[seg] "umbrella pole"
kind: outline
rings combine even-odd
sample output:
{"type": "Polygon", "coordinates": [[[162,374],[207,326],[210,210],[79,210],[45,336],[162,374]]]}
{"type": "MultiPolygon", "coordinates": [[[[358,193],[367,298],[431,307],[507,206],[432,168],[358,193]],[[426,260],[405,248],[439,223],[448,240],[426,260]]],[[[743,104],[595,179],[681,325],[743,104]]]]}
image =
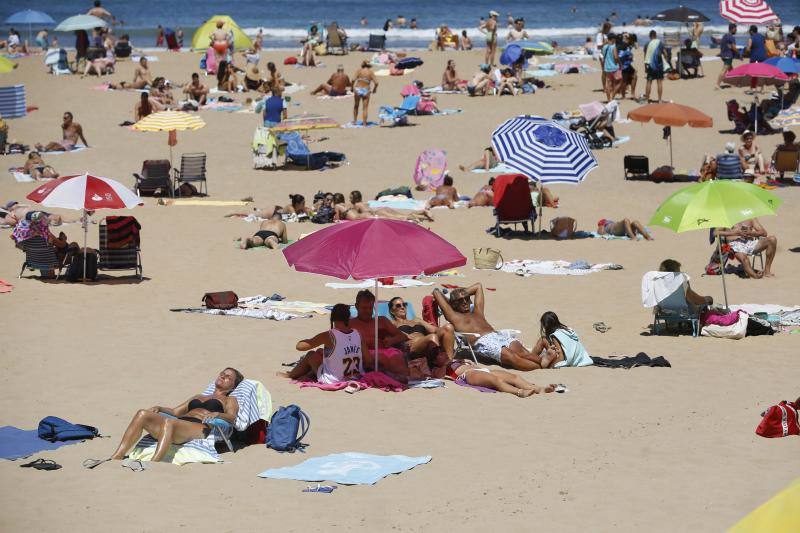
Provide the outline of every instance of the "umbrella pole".
{"type": "Polygon", "coordinates": [[[722,279],[724,296],[725,306],[726,310],[728,307],[728,300],[725,279],[724,266],[725,262],[723,261],[721,249],[721,238],[718,234],[717,238],[718,248],[718,254],[720,258],[720,266],[722,279]]]}
{"type": "Polygon", "coordinates": [[[86,249],[87,245],[88,227],[88,216],[87,211],[84,207],[83,212],[83,226],[84,232],[83,263],[83,281],[85,282],[86,278],[87,260],[87,256],[86,249]]]}
{"type": "Polygon", "coordinates": [[[538,208],[539,228],[539,235],[541,238],[542,226],[543,204],[543,186],[540,181],[538,184],[539,193],[537,197],[538,208]]]}
{"type": "Polygon", "coordinates": [[[669,141],[670,161],[670,166],[673,170],[674,169],[673,158],[673,152],[672,137],[671,132],[670,130],[669,141]]]}
{"type": "Polygon", "coordinates": [[[379,287],[378,280],[376,277],[375,282],[375,294],[373,314],[374,316],[374,338],[375,360],[375,371],[377,372],[379,369],[379,353],[378,334],[379,330],[378,325],[378,291],[379,287]]]}

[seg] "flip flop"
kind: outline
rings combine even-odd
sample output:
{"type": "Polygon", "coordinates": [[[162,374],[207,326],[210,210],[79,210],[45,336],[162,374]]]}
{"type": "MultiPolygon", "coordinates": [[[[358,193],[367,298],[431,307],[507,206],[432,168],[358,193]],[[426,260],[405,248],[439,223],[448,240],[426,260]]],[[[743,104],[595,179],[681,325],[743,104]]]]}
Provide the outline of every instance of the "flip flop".
{"type": "Polygon", "coordinates": [[[24,464],[20,465],[20,467],[26,467],[33,468],[39,470],[57,470],[63,467],[51,460],[41,458],[34,461],[24,464]]]}
{"type": "Polygon", "coordinates": [[[604,333],[611,329],[611,327],[606,325],[604,322],[598,322],[593,324],[593,328],[599,332],[604,333]]]}
{"type": "Polygon", "coordinates": [[[307,488],[302,490],[302,492],[317,493],[330,493],[334,491],[339,486],[331,485],[332,486],[327,485],[323,485],[317,484],[317,486],[313,487],[309,485],[307,488]]]}
{"type": "Polygon", "coordinates": [[[82,466],[88,469],[93,469],[100,465],[111,460],[110,458],[106,459],[87,459],[83,461],[82,466]]]}
{"type": "Polygon", "coordinates": [[[131,469],[134,472],[140,472],[145,470],[149,468],[149,465],[145,462],[138,460],[131,459],[127,459],[122,462],[122,467],[131,469]]]}
{"type": "Polygon", "coordinates": [[[353,394],[362,390],[363,390],[363,387],[359,384],[355,382],[350,382],[344,390],[349,394],[353,394]]]}
{"type": "Polygon", "coordinates": [[[554,392],[559,393],[564,393],[569,392],[569,390],[565,385],[561,384],[557,384],[554,390],[554,392]]]}

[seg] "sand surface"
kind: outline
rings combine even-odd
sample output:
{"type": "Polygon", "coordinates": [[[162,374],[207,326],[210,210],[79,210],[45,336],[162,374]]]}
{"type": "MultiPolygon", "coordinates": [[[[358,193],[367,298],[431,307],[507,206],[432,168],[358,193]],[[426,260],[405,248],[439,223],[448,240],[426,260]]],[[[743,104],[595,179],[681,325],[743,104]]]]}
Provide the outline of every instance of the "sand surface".
{"type": "MultiPolygon", "coordinates": [[[[483,231],[494,222],[490,209],[437,211],[430,228],[455,244],[470,260],[455,283],[480,283],[498,290],[486,294],[487,317],[498,328],[520,328],[527,346],[536,341],[540,314],[551,309],[578,332],[592,355],[662,354],[674,365],[671,369],[614,370],[595,368],[537,371],[525,376],[536,383],[566,383],[571,392],[521,400],[508,394],[489,395],[454,386],[396,394],[368,391],[355,395],[300,389],[274,374],[297,357],[295,343],[327,328],[327,317],[280,322],[171,313],[169,308],[199,305],[204,292],[233,289],[241,296],[277,292],[291,299],[332,303],[352,301],[356,291],[325,288],[330,279],[291,271],[279,252],[236,250],[233,239],[255,232],[257,225],[223,217],[227,207],[160,207],[149,197],[134,213],[142,224],[144,282],[124,278],[87,285],[16,279],[23,256],[6,239],[0,250],[0,277],[16,284],[13,293],[1,295],[3,312],[0,424],[32,429],[47,414],[97,426],[109,437],[40,454],[64,465],[56,473],[19,469],[20,462],[0,461],[0,529],[7,531],[179,531],[334,530],[465,531],[720,531],[730,526],[797,476],[797,439],[765,440],[753,434],[763,408],[800,394],[797,337],[790,334],[735,340],[648,335],[651,314],[640,301],[641,275],[669,257],[680,260],[698,292],[722,300],[720,278],[700,276],[711,252],[705,232],[677,234],[655,227],[654,242],[498,240],[483,231]],[[224,366],[233,366],[269,387],[275,405],[299,404],[312,418],[306,455],[279,454],[256,445],[225,457],[226,465],[160,465],[138,475],[113,463],[85,471],[81,460],[110,455],[136,408],[177,404],[196,393],[224,366]],[[331,495],[302,494],[305,483],[256,478],[266,468],[295,464],[305,457],[345,451],[433,456],[431,463],[371,486],[341,487],[331,495]],[[582,276],[520,278],[511,274],[472,270],[472,248],[499,247],[504,257],[620,263],[625,269],[582,276]],[[591,329],[600,320],[613,328],[604,335],[591,329]]],[[[256,115],[201,111],[208,127],[180,134],[176,152],[207,152],[211,198],[230,201],[252,194],[258,206],[286,205],[290,193],[363,191],[366,198],[389,186],[410,185],[416,156],[425,148],[445,149],[459,191],[473,195],[488,176],[457,171],[457,165],[477,159],[499,122],[522,113],[545,115],[600,98],[598,74],[548,77],[552,89],[518,97],[439,96],[440,107],[464,109],[456,116],[413,118],[414,127],[323,130],[310,135],[330,138],[311,147],[346,152],[349,164],[326,172],[252,170],[250,146],[256,115]]],[[[46,75],[41,57],[32,57],[1,79],[1,84],[26,83],[29,104],[40,109],[12,122],[10,137],[26,144],[60,138],[60,113],[69,109],[83,126],[91,148],[79,153],[45,157],[62,175],[87,171],[131,184],[144,159],[167,157],[166,134],[138,133],[116,125],[132,118],[137,93],[92,91],[98,79],[46,75]]],[[[621,158],[626,154],[647,154],[652,168],[670,161],[659,125],[633,123],[616,126],[631,142],[595,153],[600,165],[581,186],[554,186],[562,207],[545,210],[544,223],[561,214],[576,218],[581,229],[592,230],[600,217],[648,220],[658,203],[683,185],[624,182],[621,158]]],[[[785,202],[778,215],[761,221],[780,240],[773,279],[755,281],[727,277],[730,303],[800,304],[798,254],[788,251],[800,244],[800,189],[786,187],[775,191],[785,202]]],[[[702,109],[714,118],[713,129],[674,128],[675,167],[696,170],[704,153],[716,153],[731,139],[723,101],[732,97],[749,99],[738,89],[712,91],[720,62],[710,62],[704,79],[665,83],[665,98],[702,109]]],[[[400,87],[414,79],[437,85],[447,58],[456,58],[459,75],[467,78],[482,60],[482,53],[425,53],[425,65],[403,78],[382,78],[371,108],[400,102],[400,87]]],[[[311,87],[328,78],[340,61],[350,74],[366,54],[355,53],[343,58],[326,57],[326,69],[280,68],[287,80],[311,87]]],[[[344,122],[352,118],[352,101],[321,101],[304,92],[293,94],[290,115],[319,111],[344,122]]],[[[197,55],[160,53],[152,72],[183,83],[196,68],[197,55]]],[[[2,174],[0,200],[23,199],[34,187],[2,174]]],[[[418,305],[428,288],[392,291],[418,305]]],[[[121,62],[112,80],[131,79],[133,64],[121,62]]],[[[290,239],[316,228],[306,224],[289,224],[290,239]]],[[[757,139],[764,152],[771,154],[779,135],[757,139]]],[[[71,239],[83,238],[78,224],[63,227],[71,239]]],[[[287,52],[269,52],[261,58],[281,63],[287,52]]],[[[23,164],[23,156],[4,156],[5,167],[23,164]]],[[[91,227],[89,244],[97,243],[97,227],[91,227]]],[[[623,113],[637,106],[625,100],[623,113]]]]}

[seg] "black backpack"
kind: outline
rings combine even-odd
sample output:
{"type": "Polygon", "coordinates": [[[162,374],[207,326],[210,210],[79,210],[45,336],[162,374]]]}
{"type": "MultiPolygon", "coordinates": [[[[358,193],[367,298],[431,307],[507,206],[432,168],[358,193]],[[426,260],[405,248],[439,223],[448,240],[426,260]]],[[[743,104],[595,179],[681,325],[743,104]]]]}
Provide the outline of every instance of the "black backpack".
{"type": "Polygon", "coordinates": [[[333,207],[325,206],[321,206],[314,215],[311,219],[312,223],[322,224],[333,223],[335,211],[333,207]]]}
{"type": "MultiPolygon", "coordinates": [[[[67,268],[65,278],[70,282],[76,282],[84,278],[84,252],[79,252],[72,255],[72,259],[67,268]]],[[[86,256],[86,279],[95,281],[98,274],[98,257],[96,252],[89,252],[86,256]]]]}

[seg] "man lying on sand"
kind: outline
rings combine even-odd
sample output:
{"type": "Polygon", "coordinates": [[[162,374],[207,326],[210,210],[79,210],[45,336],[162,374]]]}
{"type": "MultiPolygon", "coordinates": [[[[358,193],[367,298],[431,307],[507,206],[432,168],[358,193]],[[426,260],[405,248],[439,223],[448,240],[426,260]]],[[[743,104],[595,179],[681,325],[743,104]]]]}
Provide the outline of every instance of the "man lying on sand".
{"type": "Polygon", "coordinates": [[[311,92],[312,95],[327,95],[333,97],[346,95],[348,89],[351,85],[351,81],[349,77],[344,71],[343,65],[338,65],[336,72],[331,75],[327,82],[323,83],[311,92]]]}
{"type": "Polygon", "coordinates": [[[63,138],[61,141],[54,141],[44,145],[40,143],[36,143],[36,149],[41,152],[60,151],[72,151],[76,146],[79,139],[88,149],[89,145],[84,136],[81,125],[73,120],[73,114],[68,111],[63,114],[63,122],[61,126],[63,138]]]}
{"type": "Polygon", "coordinates": [[[288,241],[286,224],[281,219],[281,213],[276,210],[268,220],[262,222],[258,231],[251,237],[245,237],[241,239],[240,246],[243,249],[261,246],[271,249],[278,249],[281,243],[286,244],[288,241]]]}
{"type": "Polygon", "coordinates": [[[129,89],[143,89],[152,84],[152,76],[148,64],[147,57],[142,56],[139,61],[139,65],[135,68],[133,82],[129,82],[123,81],[118,84],[113,83],[109,83],[109,88],[114,90],[129,89]]]}
{"type": "Polygon", "coordinates": [[[472,346],[475,353],[495,361],[497,364],[519,370],[527,371],[542,368],[542,361],[540,357],[528,351],[521,343],[505,332],[498,332],[487,321],[484,314],[484,296],[483,287],[479,282],[465,289],[459,288],[451,290],[448,299],[438,288],[433,291],[434,299],[442,311],[446,320],[452,324],[457,332],[471,333],[477,335],[465,335],[466,339],[472,346]],[[473,310],[469,309],[473,295],[475,299],[473,310]]]}

